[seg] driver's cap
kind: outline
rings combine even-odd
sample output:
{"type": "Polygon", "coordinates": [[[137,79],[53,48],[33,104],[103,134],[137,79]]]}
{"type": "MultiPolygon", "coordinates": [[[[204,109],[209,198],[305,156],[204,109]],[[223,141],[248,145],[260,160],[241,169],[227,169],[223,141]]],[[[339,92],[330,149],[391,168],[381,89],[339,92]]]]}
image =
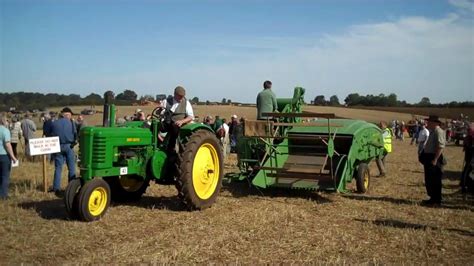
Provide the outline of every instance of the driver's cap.
{"type": "Polygon", "coordinates": [[[179,86],[177,86],[174,91],[174,93],[181,96],[185,96],[186,92],[184,88],[185,87],[179,86]]]}

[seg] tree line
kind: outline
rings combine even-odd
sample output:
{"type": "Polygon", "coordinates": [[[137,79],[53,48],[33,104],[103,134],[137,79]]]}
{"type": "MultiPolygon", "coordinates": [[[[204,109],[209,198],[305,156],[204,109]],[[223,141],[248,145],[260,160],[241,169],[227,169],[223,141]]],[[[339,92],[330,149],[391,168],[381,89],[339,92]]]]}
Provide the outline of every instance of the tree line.
{"type": "MultiPolygon", "coordinates": [[[[22,111],[38,109],[36,110],[42,110],[52,106],[96,105],[102,105],[104,102],[103,96],[96,93],[92,93],[82,98],[79,94],[69,94],[69,95],[54,93],[49,93],[15,92],[13,93],[0,93],[0,111],[7,111],[11,108],[22,111]]],[[[449,103],[437,104],[432,103],[428,97],[423,97],[418,103],[412,104],[399,100],[396,94],[392,93],[388,95],[383,94],[375,95],[369,94],[364,96],[357,93],[350,93],[344,100],[344,105],[349,106],[372,106],[395,107],[408,107],[412,106],[421,107],[474,107],[474,102],[470,101],[458,102],[454,101],[449,103]]],[[[171,95],[163,94],[138,96],[136,92],[132,90],[125,90],[115,95],[115,103],[118,105],[130,105],[147,101],[162,100],[171,95]]],[[[338,106],[342,105],[337,95],[333,95],[327,99],[322,95],[318,95],[310,103],[314,105],[325,106],[338,106]]],[[[197,97],[190,97],[189,100],[195,104],[231,104],[232,100],[224,98],[219,102],[202,101],[197,97]]]]}
{"type": "MultiPolygon", "coordinates": [[[[364,96],[357,93],[348,94],[344,100],[344,106],[370,106],[393,107],[474,107],[474,101],[466,101],[460,102],[454,101],[446,103],[432,103],[428,97],[422,97],[420,101],[414,104],[408,103],[404,100],[399,100],[396,94],[392,93],[388,95],[383,94],[375,95],[369,94],[364,96]]],[[[321,106],[342,106],[337,95],[331,96],[327,101],[324,95],[317,95],[311,103],[311,104],[321,106]]]]}

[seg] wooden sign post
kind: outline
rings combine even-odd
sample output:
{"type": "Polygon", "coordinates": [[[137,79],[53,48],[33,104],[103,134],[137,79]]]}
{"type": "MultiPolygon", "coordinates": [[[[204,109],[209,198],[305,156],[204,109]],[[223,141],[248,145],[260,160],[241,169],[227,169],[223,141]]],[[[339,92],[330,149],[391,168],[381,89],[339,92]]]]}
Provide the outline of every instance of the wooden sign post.
{"type": "Polygon", "coordinates": [[[46,138],[37,138],[29,140],[29,147],[31,156],[39,155],[43,155],[43,189],[46,193],[48,189],[47,174],[47,154],[51,154],[60,152],[60,146],[59,137],[48,137],[46,138]]]}

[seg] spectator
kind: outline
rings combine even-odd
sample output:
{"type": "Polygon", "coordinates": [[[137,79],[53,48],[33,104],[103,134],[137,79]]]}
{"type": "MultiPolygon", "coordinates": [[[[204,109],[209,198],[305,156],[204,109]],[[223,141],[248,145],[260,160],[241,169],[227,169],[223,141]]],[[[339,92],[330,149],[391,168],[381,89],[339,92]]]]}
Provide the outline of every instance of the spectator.
{"type": "Polygon", "coordinates": [[[8,199],[8,189],[10,177],[11,167],[11,163],[18,161],[14,153],[10,142],[11,140],[10,132],[7,127],[8,123],[5,115],[0,113],[0,175],[0,199],[8,199]]]}
{"type": "Polygon", "coordinates": [[[235,152],[236,145],[237,143],[237,139],[236,128],[238,125],[238,118],[236,114],[232,115],[231,120],[229,127],[230,143],[231,149],[230,147],[230,152],[235,152]]]}
{"type": "Polygon", "coordinates": [[[30,153],[29,146],[29,140],[33,138],[37,128],[36,127],[35,123],[31,120],[31,114],[27,113],[24,119],[21,123],[21,127],[23,135],[23,137],[25,141],[25,156],[30,160],[32,160],[30,153]]]}
{"type": "Polygon", "coordinates": [[[213,117],[211,115],[207,115],[209,116],[206,116],[203,122],[203,124],[207,125],[212,127],[213,121],[213,117]]]}
{"type": "Polygon", "coordinates": [[[384,147],[384,151],[382,157],[378,158],[377,158],[376,162],[379,172],[379,177],[382,177],[386,175],[385,164],[385,160],[388,153],[391,153],[392,149],[392,134],[390,130],[387,126],[386,122],[382,121],[381,121],[379,125],[382,130],[383,143],[384,147]]]}
{"type": "Polygon", "coordinates": [[[141,120],[141,114],[143,113],[141,109],[137,108],[135,111],[135,115],[134,113],[132,120],[134,121],[144,121],[144,117],[143,120],[141,120]]]}
{"type": "Polygon", "coordinates": [[[445,132],[440,127],[441,122],[438,117],[439,116],[430,115],[427,121],[430,134],[420,157],[420,162],[424,165],[425,185],[429,199],[421,201],[423,205],[432,206],[440,205],[442,201],[442,183],[443,167],[446,163],[446,162],[443,156],[443,150],[445,147],[446,142],[445,137],[445,132]]]}
{"type": "Polygon", "coordinates": [[[44,116],[43,129],[43,136],[46,137],[51,137],[52,131],[53,122],[50,115],[49,114],[45,114],[44,116]]]}
{"type": "Polygon", "coordinates": [[[22,134],[21,123],[16,116],[12,118],[12,124],[11,122],[10,126],[11,144],[13,152],[15,157],[18,157],[17,148],[18,143],[21,141],[22,134]]]}
{"type": "Polygon", "coordinates": [[[473,154],[474,154],[474,123],[471,123],[470,127],[468,129],[467,135],[463,141],[464,159],[464,166],[461,177],[461,181],[460,184],[462,193],[466,193],[467,189],[466,178],[468,178],[469,173],[468,170],[470,166],[473,154]]]}
{"type": "Polygon", "coordinates": [[[60,191],[61,187],[61,177],[63,164],[66,162],[68,169],[68,181],[70,181],[76,176],[75,167],[75,154],[73,148],[76,143],[77,137],[77,131],[74,123],[72,120],[72,112],[70,108],[66,107],[61,110],[62,115],[61,119],[54,121],[53,125],[52,136],[58,136],[60,141],[60,152],[55,154],[54,158],[55,164],[54,181],[52,190],[49,192],[55,192],[57,196],[60,191]]]}
{"type": "Polygon", "coordinates": [[[223,148],[223,152],[225,158],[230,151],[230,150],[228,146],[230,145],[229,140],[229,126],[227,123],[226,118],[222,119],[222,126],[221,126],[224,132],[223,137],[221,137],[221,141],[223,148]]]}
{"type": "Polygon", "coordinates": [[[75,123],[76,128],[77,132],[76,135],[79,136],[80,131],[83,127],[87,126],[87,124],[85,120],[84,121],[84,116],[82,115],[78,115],[76,120],[75,123]]]}
{"type": "Polygon", "coordinates": [[[266,80],[263,85],[264,89],[263,91],[262,91],[258,94],[256,102],[257,106],[257,119],[260,120],[266,120],[267,118],[272,119],[271,117],[267,117],[263,115],[263,113],[267,113],[276,112],[278,109],[276,97],[274,93],[271,89],[272,85],[271,81],[266,80]]]}
{"type": "Polygon", "coordinates": [[[426,123],[423,121],[420,122],[421,126],[421,129],[419,130],[416,142],[418,146],[418,155],[420,155],[422,153],[428,139],[429,135],[430,134],[428,129],[426,127],[426,123]]]}

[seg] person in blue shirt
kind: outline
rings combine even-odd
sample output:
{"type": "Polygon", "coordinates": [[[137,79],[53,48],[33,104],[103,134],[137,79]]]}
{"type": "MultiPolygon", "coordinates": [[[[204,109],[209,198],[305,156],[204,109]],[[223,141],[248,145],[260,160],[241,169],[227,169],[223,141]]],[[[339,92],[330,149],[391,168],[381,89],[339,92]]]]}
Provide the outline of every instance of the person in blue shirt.
{"type": "Polygon", "coordinates": [[[66,107],[61,110],[62,117],[59,119],[53,122],[51,133],[52,136],[58,136],[60,143],[60,152],[54,155],[55,168],[54,177],[53,188],[51,192],[59,193],[61,188],[61,176],[63,164],[66,162],[68,169],[68,181],[70,181],[76,177],[75,166],[75,154],[73,148],[76,143],[77,137],[77,131],[74,123],[72,120],[72,112],[70,108],[66,107]]]}
{"type": "Polygon", "coordinates": [[[11,144],[11,139],[10,132],[7,127],[7,120],[5,114],[0,114],[0,199],[8,199],[8,188],[9,184],[11,167],[11,163],[18,161],[14,154],[11,144]]]}

